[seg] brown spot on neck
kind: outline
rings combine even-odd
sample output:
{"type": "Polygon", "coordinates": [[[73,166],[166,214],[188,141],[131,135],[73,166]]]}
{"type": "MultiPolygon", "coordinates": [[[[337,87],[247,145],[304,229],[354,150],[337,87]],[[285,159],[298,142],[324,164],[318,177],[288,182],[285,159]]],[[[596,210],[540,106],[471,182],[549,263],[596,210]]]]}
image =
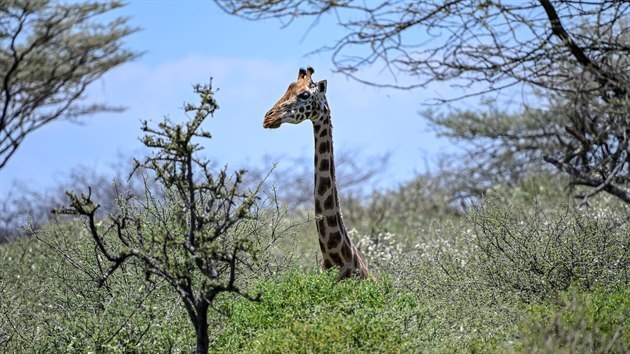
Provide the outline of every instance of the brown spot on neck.
{"type": "Polygon", "coordinates": [[[319,234],[322,235],[326,234],[326,228],[325,223],[323,217],[320,217],[316,222],[317,227],[318,231],[319,234]]]}
{"type": "Polygon", "coordinates": [[[319,240],[320,251],[321,249],[321,251],[323,255],[326,251],[325,245],[324,244],[321,238],[319,240]]]}
{"type": "Polygon", "coordinates": [[[330,163],[328,159],[322,159],[319,163],[319,170],[322,171],[329,171],[330,167],[330,163]]]}
{"type": "Polygon", "coordinates": [[[328,236],[328,238],[326,246],[328,250],[329,251],[336,248],[342,240],[342,234],[338,231],[334,231],[336,232],[331,232],[328,236]]]}
{"type": "Polygon", "coordinates": [[[329,227],[333,228],[338,226],[338,215],[334,214],[336,215],[330,215],[326,217],[326,221],[329,227]]]}
{"type": "Polygon", "coordinates": [[[343,264],[342,260],[339,254],[337,253],[332,253],[328,255],[330,256],[330,257],[335,264],[335,265],[340,266],[344,265],[343,264]]]}
{"type": "Polygon", "coordinates": [[[328,196],[324,201],[324,207],[326,210],[330,210],[334,208],[334,200],[333,195],[332,193],[328,195],[328,196]]]}
{"type": "Polygon", "coordinates": [[[328,141],[321,141],[318,148],[318,152],[321,154],[327,153],[331,151],[330,148],[330,142],[328,141]]]}
{"type": "Polygon", "coordinates": [[[320,177],[318,181],[317,192],[318,196],[323,196],[331,187],[331,178],[327,177],[320,177]]]}
{"type": "Polygon", "coordinates": [[[353,259],[352,254],[351,245],[346,243],[347,244],[343,244],[341,249],[341,253],[345,261],[349,263],[352,262],[353,259]]]}

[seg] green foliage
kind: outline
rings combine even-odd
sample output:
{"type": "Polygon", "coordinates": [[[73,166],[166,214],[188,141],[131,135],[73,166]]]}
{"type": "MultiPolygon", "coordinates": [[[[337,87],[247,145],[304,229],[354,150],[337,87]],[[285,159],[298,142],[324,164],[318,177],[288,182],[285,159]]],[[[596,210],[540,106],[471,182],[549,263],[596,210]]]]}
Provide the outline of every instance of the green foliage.
{"type": "Polygon", "coordinates": [[[405,264],[404,276],[397,279],[385,275],[379,281],[368,280],[361,283],[351,279],[336,284],[334,271],[320,274],[292,271],[259,285],[265,295],[260,303],[237,301],[226,305],[229,318],[212,348],[218,352],[233,352],[272,353],[281,352],[314,353],[341,352],[413,353],[428,351],[451,353],[470,351],[472,347],[482,352],[492,349],[514,334],[517,315],[525,309],[492,289],[453,283],[439,269],[428,267],[427,262],[416,259],[423,266],[405,264]]]}
{"type": "Polygon", "coordinates": [[[201,125],[218,107],[210,85],[196,85],[194,89],[200,99],[199,105],[185,104],[185,112],[194,112],[194,117],[182,124],[174,123],[167,118],[155,128],[150,128],[145,121],[143,129],[147,134],[142,140],[147,147],[153,149],[153,154],[141,162],[136,160],[133,173],[140,169],[148,170],[155,179],[162,192],[161,198],[154,195],[152,188],[146,187],[142,196],[119,192],[117,196],[118,209],[99,222],[96,213],[100,206],[91,198],[91,189],[85,194],[67,193],[71,207],[57,210],[61,214],[78,215],[86,221],[86,232],[94,243],[97,254],[106,264],[96,277],[100,287],[117,271],[126,266],[137,267],[137,273],[144,274],[147,285],[152,286],[157,281],[165,281],[179,297],[189,317],[197,338],[197,353],[204,354],[208,349],[209,335],[208,310],[219,293],[233,292],[251,300],[257,299],[246,290],[245,269],[254,269],[258,250],[267,246],[261,243],[275,236],[273,230],[277,227],[278,219],[262,220],[258,217],[258,211],[265,206],[258,204],[261,183],[253,190],[245,190],[242,186],[244,171],[235,172],[233,180],[228,176],[227,167],[215,174],[208,161],[200,158],[197,153],[202,149],[199,143],[194,142],[193,138],[210,138],[210,134],[201,129],[201,125]]]}
{"type": "MultiPolygon", "coordinates": [[[[407,303],[407,307],[393,314],[405,327],[412,347],[421,352],[430,351],[449,353],[456,352],[467,352],[476,348],[481,352],[486,352],[512,337],[518,320],[523,314],[522,302],[512,293],[488,286],[477,281],[460,268],[462,264],[458,261],[467,256],[461,250],[462,246],[451,242],[439,242],[434,241],[403,254],[381,270],[394,277],[394,287],[396,296],[407,303]],[[457,262],[457,268],[443,264],[450,261],[457,262]]],[[[448,234],[449,229],[445,228],[440,231],[448,234]]]]}
{"type": "MultiPolygon", "coordinates": [[[[482,108],[475,111],[452,109],[447,113],[430,110],[424,111],[424,116],[439,134],[464,144],[465,153],[453,154],[444,159],[446,168],[455,175],[453,193],[481,197],[492,188],[500,184],[517,184],[526,174],[543,172],[566,175],[565,186],[582,186],[580,196],[584,202],[601,192],[605,192],[625,202],[630,203],[630,194],[627,189],[629,179],[625,167],[630,160],[627,151],[630,108],[627,93],[617,97],[608,97],[610,92],[598,83],[587,71],[577,75],[572,71],[577,68],[571,64],[561,70],[569,77],[576,75],[566,86],[556,92],[535,92],[535,98],[543,102],[532,106],[524,104],[519,112],[514,113],[500,107],[501,102],[485,100],[482,108]]],[[[610,52],[605,60],[613,62],[619,67],[627,67],[627,56],[610,52]]]]}
{"type": "Polygon", "coordinates": [[[0,351],[7,352],[99,352],[124,353],[136,348],[141,351],[158,352],[168,348],[175,348],[185,352],[193,351],[191,345],[194,341],[189,330],[189,321],[181,306],[172,306],[179,300],[163,282],[149,286],[137,274],[137,269],[132,265],[123,268],[111,276],[103,287],[97,287],[103,259],[95,257],[94,247],[81,224],[73,222],[49,225],[37,233],[37,238],[17,240],[0,248],[0,266],[3,275],[0,287],[0,351]]]}
{"type": "MultiPolygon", "coordinates": [[[[267,204],[258,200],[259,188],[244,189],[242,170],[230,177],[226,169],[215,171],[197,155],[202,146],[195,139],[211,137],[200,126],[218,107],[209,86],[196,86],[201,104],[183,107],[193,118],[180,125],[166,119],[154,129],[145,124],[143,142],[155,153],[137,165],[146,180],[156,178],[159,189],[145,188],[142,196],[119,192],[115,210],[103,219],[91,194],[69,194],[71,207],[64,212],[80,215],[82,222],[63,220],[31,233],[35,237],[0,247],[0,352],[191,352],[193,337],[197,339],[196,351],[239,352],[386,352],[622,352],[628,348],[629,248],[628,209],[594,195],[602,191],[627,202],[628,102],[624,74],[611,81],[610,72],[624,73],[628,58],[617,54],[625,36],[613,38],[615,26],[579,26],[586,44],[608,40],[612,50],[593,55],[594,65],[567,62],[563,50],[548,50],[550,36],[535,32],[544,52],[531,82],[544,89],[546,107],[525,107],[514,114],[489,101],[485,112],[453,111],[446,115],[427,112],[429,119],[447,136],[470,143],[468,154],[454,159],[452,174],[425,175],[399,187],[377,192],[366,200],[356,200],[345,216],[353,238],[363,248],[378,280],[336,282],[336,272],[315,273],[312,254],[318,253],[314,228],[295,212],[286,230],[280,227],[282,215],[274,202],[267,204]],[[588,209],[574,209],[561,186],[570,181],[554,174],[554,165],[576,182],[593,188],[582,198],[592,203],[588,209]],[[296,223],[305,227],[281,245],[275,241],[296,223]],[[484,203],[462,215],[471,201],[484,203]],[[563,87],[547,87],[556,78],[562,78],[563,87]],[[553,165],[540,166],[543,158],[553,165]]],[[[57,21],[64,29],[40,50],[26,50],[42,29],[3,39],[16,43],[0,62],[7,69],[5,84],[17,84],[25,98],[37,92],[47,69],[69,76],[53,93],[51,113],[68,92],[79,100],[86,85],[111,68],[136,55],[119,49],[118,41],[132,32],[124,19],[86,31],[88,20],[119,4],[56,4],[44,1],[0,5],[0,12],[9,13],[22,5],[26,16],[14,16],[0,25],[11,27],[13,21],[44,26],[57,21]],[[95,66],[72,67],[82,63],[95,64],[79,48],[104,59],[95,66]],[[26,65],[13,66],[17,54],[27,59],[26,65]],[[76,32],[77,19],[86,25],[76,32]]],[[[470,14],[470,6],[444,7],[438,4],[437,19],[470,14]]],[[[73,117],[108,107],[73,105],[55,117],[73,117]]],[[[8,105],[22,112],[37,112],[39,107],[20,107],[3,87],[8,105]]],[[[475,69],[495,82],[498,65],[475,69]]],[[[525,58],[505,57],[503,65],[533,59],[527,51],[525,58]]],[[[521,7],[503,7],[500,15],[521,13],[521,7]]],[[[531,21],[524,16],[520,24],[548,23],[546,19],[531,21]]],[[[388,8],[362,7],[369,14],[388,8]]],[[[31,101],[49,105],[51,97],[31,101]]],[[[322,12],[332,9],[326,1],[322,12]]],[[[493,33],[497,26],[483,26],[493,33]]],[[[410,15],[405,6],[400,14],[410,15]]]]}
{"type": "Polygon", "coordinates": [[[522,336],[514,346],[520,351],[534,353],[574,353],[579,352],[602,353],[625,353],[630,346],[630,328],[627,323],[630,316],[630,287],[626,287],[617,291],[611,292],[599,288],[589,292],[583,292],[578,289],[574,288],[562,293],[558,303],[539,303],[530,306],[529,313],[526,320],[521,323],[520,328],[522,336]]]}
{"type": "MultiPolygon", "coordinates": [[[[417,244],[401,247],[397,237],[376,246],[382,257],[378,268],[379,280],[335,282],[336,272],[316,273],[312,262],[306,264],[297,247],[260,254],[261,265],[243,274],[250,293],[262,293],[261,302],[251,302],[237,295],[222,294],[214,304],[227,318],[209,310],[210,349],[217,352],[404,353],[430,352],[443,353],[478,352],[623,352],[628,345],[627,320],[630,304],[627,270],[627,216],[619,204],[602,204],[589,210],[569,209],[555,198],[563,193],[540,184],[533,183],[495,191],[494,198],[467,218],[456,217],[457,222],[433,221],[433,227],[414,234],[411,227],[401,239],[415,239],[417,244]],[[542,275],[533,270],[537,267],[546,267],[542,275]],[[532,262],[517,261],[521,255],[532,262]],[[537,194],[542,200],[531,202],[537,194]]],[[[110,276],[101,289],[96,286],[106,263],[102,256],[96,256],[87,230],[77,221],[53,223],[37,233],[37,238],[0,245],[0,351],[139,352],[194,352],[189,316],[166,282],[147,283],[137,263],[127,263],[110,276]]],[[[294,234],[294,244],[308,243],[308,235],[294,234]]],[[[178,210],[164,201],[161,216],[178,210]]]]}
{"type": "Polygon", "coordinates": [[[428,120],[437,134],[461,143],[466,151],[445,156],[442,160],[442,168],[446,170],[445,176],[449,181],[450,195],[459,198],[481,198],[498,186],[505,185],[513,186],[532,173],[539,175],[543,172],[552,177],[552,167],[540,163],[544,155],[554,153],[558,148],[552,135],[541,132],[540,127],[563,125],[563,118],[540,110],[527,108],[520,112],[512,113],[500,108],[498,102],[484,99],[481,110],[476,111],[453,109],[446,113],[434,110],[423,111],[424,118],[428,120]]]}
{"type": "MultiPolygon", "coordinates": [[[[255,198],[257,190],[242,189],[240,172],[231,180],[225,170],[212,171],[206,162],[193,156],[200,147],[193,138],[210,136],[196,129],[217,108],[210,92],[201,90],[201,105],[184,107],[196,116],[185,125],[164,121],[155,130],[145,125],[146,143],[158,152],[136,166],[153,172],[162,188],[158,193],[148,187],[140,197],[120,192],[115,212],[102,219],[97,213],[98,207],[87,195],[70,197],[76,213],[84,215],[83,222],[62,220],[31,233],[36,237],[0,247],[0,351],[139,352],[193,352],[191,319],[205,308],[209,346],[215,352],[331,352],[434,353],[483,352],[622,352],[628,347],[629,277],[628,207],[611,195],[591,198],[587,207],[575,208],[564,186],[568,179],[546,171],[529,170],[516,179],[498,183],[469,201],[483,202],[467,209],[454,204],[449,175],[424,175],[396,188],[375,192],[368,199],[356,200],[345,220],[353,240],[360,246],[378,280],[336,282],[336,272],[316,273],[319,252],[314,226],[302,209],[290,211],[288,223],[272,197],[271,204],[255,198]],[[232,287],[238,290],[232,293],[211,292],[232,287]],[[259,302],[251,302],[249,294],[262,296],[259,302]]],[[[493,127],[503,129],[509,118],[493,127]]]]}
{"type": "Polygon", "coordinates": [[[213,350],[220,352],[249,352],[256,353],[297,352],[411,352],[400,325],[394,316],[386,315],[405,305],[404,299],[394,303],[387,302],[391,295],[392,289],[391,280],[383,279],[379,282],[369,280],[362,282],[353,279],[337,283],[335,271],[321,274],[292,271],[281,276],[277,279],[261,283],[258,288],[264,295],[261,302],[236,301],[226,306],[230,318],[221,334],[213,345],[213,350]]]}
{"type": "MultiPolygon", "coordinates": [[[[458,220],[461,215],[450,201],[449,186],[444,183],[441,178],[427,174],[418,176],[412,180],[397,187],[381,191],[375,191],[362,203],[351,203],[348,208],[353,209],[344,214],[344,221],[363,232],[376,236],[380,233],[391,233],[399,235],[412,235],[413,231],[420,229],[429,229],[436,221],[445,222],[458,220]]],[[[419,241],[417,240],[404,240],[408,241],[419,241]]],[[[346,204],[343,204],[345,210],[346,204]]]]}

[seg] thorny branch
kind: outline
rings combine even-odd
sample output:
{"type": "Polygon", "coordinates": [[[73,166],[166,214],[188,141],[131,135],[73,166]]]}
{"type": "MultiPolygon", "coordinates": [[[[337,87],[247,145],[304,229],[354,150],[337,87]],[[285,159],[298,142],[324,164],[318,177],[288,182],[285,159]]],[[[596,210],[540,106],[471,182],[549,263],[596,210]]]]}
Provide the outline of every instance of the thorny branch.
{"type": "Polygon", "coordinates": [[[69,192],[70,208],[57,209],[58,213],[77,215],[87,218],[87,228],[97,248],[109,263],[99,282],[100,286],[124,264],[132,262],[143,270],[148,283],[153,276],[165,280],[181,298],[197,335],[199,353],[207,352],[208,339],[207,326],[207,311],[220,293],[234,293],[254,301],[259,300],[259,295],[251,295],[243,287],[243,267],[252,263],[257,252],[253,239],[261,229],[254,227],[258,218],[254,212],[258,203],[262,182],[253,190],[244,190],[242,184],[244,171],[237,171],[231,179],[225,167],[217,173],[210,170],[208,162],[194,156],[202,148],[192,140],[196,137],[210,137],[200,127],[202,121],[213,114],[218,107],[212,96],[211,86],[196,85],[195,92],[202,98],[199,106],[186,105],[186,111],[195,111],[195,116],[186,124],[176,124],[166,119],[155,129],[143,123],[143,130],[147,133],[142,139],[145,145],[154,149],[154,153],[142,161],[135,160],[134,172],[150,171],[163,189],[163,198],[155,198],[150,188],[146,188],[144,196],[118,195],[118,208],[104,220],[97,221],[99,206],[92,200],[91,189],[79,196],[69,192]]]}

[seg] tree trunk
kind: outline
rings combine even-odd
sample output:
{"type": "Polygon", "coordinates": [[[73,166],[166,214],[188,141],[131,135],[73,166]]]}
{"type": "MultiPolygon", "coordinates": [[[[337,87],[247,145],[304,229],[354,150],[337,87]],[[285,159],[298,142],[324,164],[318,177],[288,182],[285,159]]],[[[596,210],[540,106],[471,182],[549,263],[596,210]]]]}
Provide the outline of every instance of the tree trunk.
{"type": "Polygon", "coordinates": [[[196,306],[196,311],[197,313],[195,326],[196,332],[197,347],[196,352],[198,354],[207,354],[209,349],[208,323],[207,319],[208,305],[204,302],[196,306]]]}

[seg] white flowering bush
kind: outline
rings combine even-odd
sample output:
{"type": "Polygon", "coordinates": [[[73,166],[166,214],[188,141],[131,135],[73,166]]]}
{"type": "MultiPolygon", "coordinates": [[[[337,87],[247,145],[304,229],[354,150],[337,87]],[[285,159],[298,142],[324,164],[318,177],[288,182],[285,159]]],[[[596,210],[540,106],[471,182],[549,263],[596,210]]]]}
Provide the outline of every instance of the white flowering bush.
{"type": "Polygon", "coordinates": [[[395,234],[388,232],[379,233],[374,235],[361,234],[357,229],[354,228],[348,231],[349,237],[354,240],[357,240],[357,246],[362,253],[366,256],[371,266],[373,265],[377,267],[380,266],[397,258],[403,253],[404,248],[402,243],[398,241],[395,234]]]}

